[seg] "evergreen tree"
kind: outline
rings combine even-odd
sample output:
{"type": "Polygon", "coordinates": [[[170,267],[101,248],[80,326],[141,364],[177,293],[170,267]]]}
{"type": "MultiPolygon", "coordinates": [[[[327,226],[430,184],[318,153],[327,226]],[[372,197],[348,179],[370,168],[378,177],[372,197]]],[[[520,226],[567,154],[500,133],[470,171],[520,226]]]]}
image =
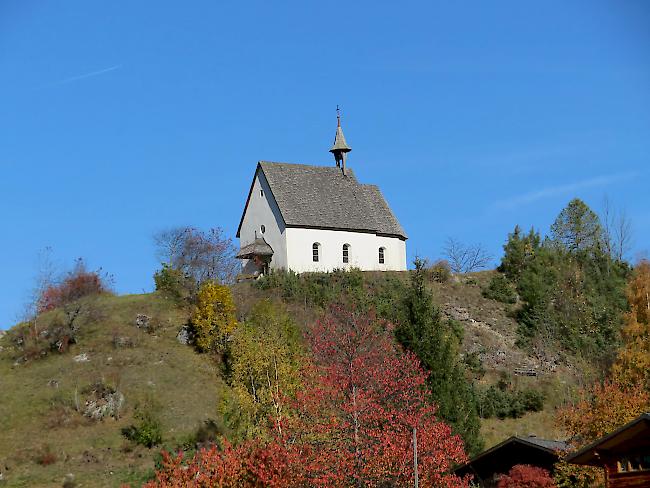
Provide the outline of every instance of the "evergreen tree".
{"type": "Polygon", "coordinates": [[[439,406],[438,415],[452,426],[454,432],[463,438],[467,452],[471,455],[481,452],[483,444],[480,434],[480,424],[474,390],[466,375],[458,354],[459,340],[449,323],[442,320],[439,310],[434,306],[431,294],[426,287],[426,269],[424,261],[416,258],[410,286],[406,299],[407,320],[403,321],[396,331],[396,337],[403,346],[417,355],[422,365],[429,372],[428,383],[432,398],[439,406]]]}
{"type": "Polygon", "coordinates": [[[594,249],[602,243],[603,232],[599,217],[582,200],[575,198],[560,213],[551,228],[551,236],[554,242],[558,243],[570,252],[575,252],[594,249]]]}
{"type": "Polygon", "coordinates": [[[532,230],[527,236],[522,236],[519,226],[509,235],[500,269],[510,279],[515,283],[522,305],[517,314],[519,324],[520,344],[525,345],[540,341],[545,345],[556,341],[568,350],[604,364],[610,360],[616,346],[626,304],[624,290],[629,269],[626,263],[614,260],[601,249],[602,231],[598,217],[584,202],[574,198],[558,216],[551,228],[551,235],[542,241],[540,235],[532,230]]]}
{"type": "Polygon", "coordinates": [[[528,235],[523,235],[519,226],[517,225],[512,233],[508,235],[508,239],[504,247],[504,255],[498,270],[506,275],[507,279],[517,282],[523,271],[533,258],[540,245],[540,235],[532,227],[528,235]]]}

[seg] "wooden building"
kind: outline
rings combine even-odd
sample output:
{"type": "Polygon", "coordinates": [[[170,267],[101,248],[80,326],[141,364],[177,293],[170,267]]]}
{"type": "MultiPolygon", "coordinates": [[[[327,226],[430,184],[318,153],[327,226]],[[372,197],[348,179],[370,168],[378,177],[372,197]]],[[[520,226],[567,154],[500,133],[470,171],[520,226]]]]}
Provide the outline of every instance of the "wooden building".
{"type": "Polygon", "coordinates": [[[552,473],[554,464],[558,461],[558,452],[567,450],[567,444],[561,441],[541,439],[535,436],[521,437],[514,436],[479,454],[463,465],[455,469],[455,474],[462,476],[473,475],[473,482],[484,488],[491,488],[496,487],[500,476],[509,472],[515,465],[525,464],[543,468],[552,473]]]}
{"type": "Polygon", "coordinates": [[[646,413],[610,434],[569,456],[566,461],[574,464],[600,467],[604,469],[608,488],[633,488],[650,487],[650,413],[646,413]]]}

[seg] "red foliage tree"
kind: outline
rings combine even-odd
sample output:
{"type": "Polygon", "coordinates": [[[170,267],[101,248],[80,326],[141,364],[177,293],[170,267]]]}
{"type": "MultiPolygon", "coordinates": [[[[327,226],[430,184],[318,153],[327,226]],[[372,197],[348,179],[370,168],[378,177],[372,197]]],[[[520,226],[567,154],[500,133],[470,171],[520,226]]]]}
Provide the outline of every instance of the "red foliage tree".
{"type": "Polygon", "coordinates": [[[514,465],[507,475],[502,475],[498,483],[498,488],[555,488],[556,486],[549,472],[545,469],[529,465],[514,465]]]}
{"type": "Polygon", "coordinates": [[[85,296],[107,292],[109,288],[105,278],[102,277],[99,272],[92,272],[87,270],[83,260],[79,259],[72,270],[66,274],[60,282],[50,284],[43,289],[40,293],[37,300],[37,313],[45,312],[59,307],[77,300],[85,296]]]}
{"type": "Polygon", "coordinates": [[[393,343],[391,326],[366,317],[335,308],[321,321],[312,326],[307,338],[312,351],[312,363],[305,368],[305,389],[297,396],[292,414],[271,429],[273,439],[265,445],[250,440],[234,448],[227,443],[222,450],[201,451],[185,468],[181,456],[175,458],[167,455],[155,481],[150,483],[148,488],[198,486],[283,487],[414,486],[412,431],[417,428],[419,475],[424,486],[463,487],[468,483],[450,473],[452,465],[466,461],[461,438],[451,434],[451,428],[435,417],[435,406],[426,402],[425,375],[415,355],[403,352],[393,343]]]}
{"type": "Polygon", "coordinates": [[[450,427],[435,417],[436,406],[426,402],[426,375],[413,353],[405,353],[396,346],[390,325],[341,309],[332,309],[327,317],[313,325],[307,338],[313,354],[312,380],[298,397],[299,415],[293,422],[293,429],[300,443],[312,444],[313,448],[307,460],[307,471],[312,484],[318,486],[349,486],[353,485],[378,486],[384,484],[408,486],[414,483],[412,435],[413,428],[417,429],[420,476],[424,483],[433,486],[461,486],[464,482],[449,473],[454,463],[460,463],[466,460],[461,438],[452,435],[450,427]]]}

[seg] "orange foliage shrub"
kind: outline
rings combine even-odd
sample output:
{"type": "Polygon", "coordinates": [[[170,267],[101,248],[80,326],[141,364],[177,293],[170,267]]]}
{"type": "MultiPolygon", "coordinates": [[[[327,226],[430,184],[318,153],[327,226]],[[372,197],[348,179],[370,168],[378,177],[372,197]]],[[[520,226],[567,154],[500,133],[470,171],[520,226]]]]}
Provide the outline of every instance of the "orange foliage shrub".
{"type": "Polygon", "coordinates": [[[514,465],[507,475],[501,476],[498,483],[498,488],[555,488],[556,486],[548,471],[539,467],[528,465],[514,465]]]}
{"type": "Polygon", "coordinates": [[[86,296],[109,292],[109,287],[106,278],[101,276],[99,272],[93,271],[88,271],[83,260],[78,259],[72,271],[68,272],[62,280],[58,283],[51,284],[44,289],[40,294],[37,301],[37,312],[41,313],[57,308],[86,296]]]}

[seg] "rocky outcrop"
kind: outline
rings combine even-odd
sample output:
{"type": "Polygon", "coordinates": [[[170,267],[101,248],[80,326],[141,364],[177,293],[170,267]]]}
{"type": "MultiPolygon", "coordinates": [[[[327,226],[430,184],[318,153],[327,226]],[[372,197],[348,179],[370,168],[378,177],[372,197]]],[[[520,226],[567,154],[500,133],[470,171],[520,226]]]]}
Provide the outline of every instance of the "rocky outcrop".
{"type": "Polygon", "coordinates": [[[101,383],[98,383],[89,387],[84,390],[86,397],[85,403],[83,409],[84,416],[94,420],[102,420],[109,417],[119,419],[119,414],[124,404],[124,395],[120,392],[101,383]]]}

